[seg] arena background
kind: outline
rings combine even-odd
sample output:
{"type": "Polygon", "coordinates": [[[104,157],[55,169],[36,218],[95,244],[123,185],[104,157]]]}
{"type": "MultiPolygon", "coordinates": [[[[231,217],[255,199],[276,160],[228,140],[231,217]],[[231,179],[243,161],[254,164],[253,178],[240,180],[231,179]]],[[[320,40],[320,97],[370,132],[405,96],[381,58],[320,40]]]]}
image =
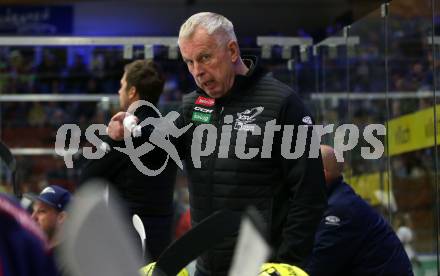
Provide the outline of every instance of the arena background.
{"type": "MultiPolygon", "coordinates": [[[[213,0],[81,1],[48,1],[13,0],[0,2],[0,137],[11,149],[17,160],[17,181],[22,192],[37,192],[47,185],[57,183],[74,192],[79,173],[77,169],[67,169],[62,158],[55,154],[54,146],[57,129],[64,123],[78,124],[83,132],[92,123],[106,123],[117,110],[117,93],[124,64],[136,58],[153,58],[163,65],[167,79],[165,91],[159,103],[163,114],[176,109],[183,95],[194,89],[194,84],[178,54],[175,41],[180,24],[192,13],[207,10],[222,13],[234,22],[243,54],[259,55],[263,63],[278,78],[298,91],[313,111],[317,124],[356,124],[361,130],[368,124],[385,124],[388,130],[382,142],[386,145],[384,156],[378,160],[364,160],[359,153],[364,141],[347,154],[346,177],[359,193],[382,213],[397,230],[402,226],[411,227],[414,237],[409,243],[415,252],[414,269],[417,275],[439,275],[439,183],[438,128],[437,91],[439,87],[440,51],[440,0],[395,0],[390,2],[346,0],[257,0],[217,1],[213,0]]],[[[181,172],[176,188],[176,210],[182,211],[187,205],[187,185],[185,177],[181,172]]],[[[11,192],[11,176],[3,165],[0,191],[11,192]]],[[[79,151],[74,157],[76,168],[80,166],[82,159],[79,151]]],[[[326,135],[325,143],[333,144],[333,135],[326,135]]],[[[82,135],[81,145],[88,143],[82,135]]]]}

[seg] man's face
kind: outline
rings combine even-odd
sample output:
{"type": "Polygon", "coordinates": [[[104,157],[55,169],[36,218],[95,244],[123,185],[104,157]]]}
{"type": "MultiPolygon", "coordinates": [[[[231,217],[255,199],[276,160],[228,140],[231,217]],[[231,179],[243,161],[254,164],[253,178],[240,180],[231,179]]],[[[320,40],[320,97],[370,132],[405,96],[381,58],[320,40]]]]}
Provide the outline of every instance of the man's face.
{"type": "Polygon", "coordinates": [[[32,218],[34,219],[47,236],[49,240],[53,237],[56,231],[57,227],[57,222],[59,213],[56,209],[52,207],[47,204],[40,201],[35,201],[33,208],[32,218]]]}
{"type": "Polygon", "coordinates": [[[119,102],[121,110],[126,111],[128,108],[130,104],[128,95],[129,93],[127,89],[126,73],[125,72],[120,81],[120,88],[118,92],[119,96],[119,102]]]}
{"type": "Polygon", "coordinates": [[[225,95],[232,86],[235,78],[234,63],[238,57],[233,54],[230,48],[235,46],[234,42],[224,43],[220,43],[218,39],[218,34],[209,35],[204,28],[198,27],[190,37],[180,39],[179,44],[180,49],[183,59],[187,65],[189,71],[195,80],[198,87],[205,91],[210,97],[219,98],[225,95]]]}

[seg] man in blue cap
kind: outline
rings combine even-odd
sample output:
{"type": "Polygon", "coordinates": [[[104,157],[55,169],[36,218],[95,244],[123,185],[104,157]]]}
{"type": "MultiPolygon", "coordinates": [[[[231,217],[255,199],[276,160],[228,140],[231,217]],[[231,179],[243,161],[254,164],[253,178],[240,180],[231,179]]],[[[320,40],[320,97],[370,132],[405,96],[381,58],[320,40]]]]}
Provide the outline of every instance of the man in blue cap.
{"type": "Polygon", "coordinates": [[[38,196],[28,194],[24,195],[34,201],[32,217],[47,236],[50,248],[53,249],[60,244],[59,235],[59,230],[65,221],[67,216],[65,209],[71,198],[71,193],[62,187],[55,185],[50,185],[42,190],[38,196]]]}

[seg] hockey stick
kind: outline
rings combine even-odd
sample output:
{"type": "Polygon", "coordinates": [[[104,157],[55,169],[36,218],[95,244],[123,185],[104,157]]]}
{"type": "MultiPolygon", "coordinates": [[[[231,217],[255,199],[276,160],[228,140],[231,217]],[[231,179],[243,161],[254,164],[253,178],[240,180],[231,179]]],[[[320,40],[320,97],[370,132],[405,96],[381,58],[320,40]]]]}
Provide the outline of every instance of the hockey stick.
{"type": "Polygon", "coordinates": [[[218,211],[203,220],[184,235],[168,247],[159,257],[155,265],[154,275],[160,275],[173,276],[175,275],[188,264],[199,256],[204,252],[224,240],[225,237],[232,235],[237,234],[240,226],[241,216],[239,213],[227,210],[221,210],[223,211],[218,211]]]}
{"type": "Polygon", "coordinates": [[[132,222],[135,229],[139,235],[141,240],[142,250],[142,258],[145,259],[146,243],[146,234],[144,226],[142,221],[138,215],[136,214],[134,214],[132,218],[132,222]]]}
{"type": "Polygon", "coordinates": [[[0,141],[0,157],[7,166],[12,175],[12,182],[13,192],[15,196],[19,199],[22,197],[21,192],[17,184],[16,179],[16,160],[12,154],[10,150],[4,143],[0,141]]]}
{"type": "Polygon", "coordinates": [[[118,202],[112,193],[109,203],[105,199],[105,187],[101,181],[93,181],[93,182],[84,184],[76,193],[72,204],[67,211],[69,217],[61,234],[65,238],[61,245],[61,254],[62,262],[65,263],[68,269],[69,275],[80,276],[93,276],[98,275],[115,276],[126,275],[130,276],[139,275],[138,270],[143,263],[136,249],[134,237],[130,235],[129,222],[123,219],[122,212],[118,202]]]}
{"type": "Polygon", "coordinates": [[[266,238],[266,226],[262,217],[258,211],[254,207],[249,207],[246,211],[241,223],[240,231],[235,249],[228,276],[253,276],[258,275],[262,265],[269,257],[271,250],[266,238]]]}

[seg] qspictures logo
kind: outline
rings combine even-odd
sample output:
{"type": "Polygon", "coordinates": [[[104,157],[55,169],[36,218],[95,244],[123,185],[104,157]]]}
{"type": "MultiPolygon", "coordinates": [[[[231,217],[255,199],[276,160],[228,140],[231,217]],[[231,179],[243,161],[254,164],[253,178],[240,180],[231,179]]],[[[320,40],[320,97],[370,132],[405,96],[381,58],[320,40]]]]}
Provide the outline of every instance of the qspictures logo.
{"type": "MultiPolygon", "coordinates": [[[[327,134],[334,133],[334,145],[337,161],[344,162],[343,153],[352,149],[359,143],[360,131],[356,125],[350,124],[344,124],[335,128],[335,124],[323,125],[314,125],[309,115],[302,118],[300,125],[277,125],[275,119],[265,122],[263,129],[254,122],[264,111],[264,107],[258,106],[233,114],[224,114],[220,133],[215,125],[211,123],[211,118],[214,111],[213,107],[216,102],[212,99],[200,97],[196,100],[191,119],[193,121],[183,126],[177,126],[176,122],[181,115],[173,110],[164,117],[154,105],[146,101],[137,101],[130,106],[124,120],[124,134],[124,141],[125,147],[116,147],[112,148],[95,134],[103,135],[107,134],[107,126],[103,124],[93,124],[86,129],[85,137],[94,147],[83,147],[82,154],[87,159],[100,159],[111,150],[116,150],[127,155],[139,171],[148,176],[154,176],[159,174],[165,169],[170,158],[182,169],[183,165],[177,146],[172,141],[182,139],[185,134],[191,137],[185,137],[185,141],[191,141],[190,145],[184,144],[184,147],[190,147],[190,155],[187,162],[192,162],[195,168],[201,168],[201,158],[217,153],[217,158],[231,158],[229,150],[233,144],[233,153],[238,159],[272,158],[274,139],[276,133],[281,134],[280,156],[286,159],[297,159],[306,155],[309,158],[318,158],[322,137],[327,134]],[[160,148],[168,155],[160,169],[151,169],[141,162],[140,158],[156,148],[160,148]],[[143,105],[156,111],[157,117],[148,117],[138,124],[132,119],[135,111],[143,105]],[[262,147],[254,148],[246,146],[249,135],[262,137],[262,147]],[[138,147],[134,147],[133,139],[140,135],[144,143],[138,147]],[[232,137],[236,137],[235,143],[231,143],[232,137]]],[[[81,131],[78,125],[72,124],[65,124],[57,130],[55,150],[58,155],[63,156],[67,168],[73,168],[72,155],[79,151],[81,131]]],[[[386,132],[385,126],[381,124],[369,124],[363,130],[363,138],[370,146],[361,148],[361,156],[365,159],[378,159],[384,154],[384,146],[377,136],[384,136],[386,132]]]]}

